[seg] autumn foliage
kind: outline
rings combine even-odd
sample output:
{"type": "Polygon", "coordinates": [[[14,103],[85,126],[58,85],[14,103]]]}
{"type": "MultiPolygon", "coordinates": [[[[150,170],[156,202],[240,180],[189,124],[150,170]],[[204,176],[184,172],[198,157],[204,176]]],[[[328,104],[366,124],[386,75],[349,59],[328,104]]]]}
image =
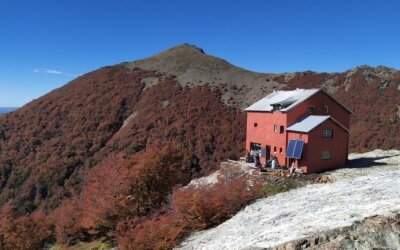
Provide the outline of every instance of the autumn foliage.
{"type": "MultiPolygon", "coordinates": [[[[233,83],[230,88],[226,85],[209,87],[207,83],[183,86],[175,81],[174,76],[136,68],[128,69],[121,65],[103,68],[80,77],[65,86],[37,99],[15,112],[0,117],[0,235],[4,236],[4,249],[37,249],[56,242],[72,244],[99,238],[105,238],[129,249],[169,248],[177,244],[191,232],[214,226],[227,219],[249,202],[259,196],[258,185],[249,185],[249,177],[241,176],[238,171],[227,171],[216,185],[189,186],[182,189],[191,179],[206,175],[217,169],[220,162],[229,158],[236,159],[244,153],[246,115],[237,108],[242,104],[238,103],[227,106],[222,101],[225,92],[236,89],[233,83]],[[156,79],[158,84],[150,88],[147,83],[148,79],[156,79]]],[[[350,80],[345,72],[332,74],[308,72],[277,76],[273,78],[287,88],[306,87],[319,87],[329,82],[328,87],[334,90],[336,98],[356,113],[351,119],[350,151],[364,151],[377,148],[385,149],[398,147],[400,140],[399,89],[400,76],[395,74],[388,80],[383,79],[384,72],[375,72],[372,77],[363,69],[354,72],[350,80]]]]}
{"type": "Polygon", "coordinates": [[[42,249],[50,242],[54,242],[53,225],[47,222],[45,214],[39,211],[28,215],[19,216],[9,203],[2,208],[0,220],[0,238],[3,238],[0,242],[0,249],[19,249],[23,250],[38,249],[42,249]]]}
{"type": "Polygon", "coordinates": [[[223,169],[219,181],[215,184],[208,184],[190,185],[184,188],[175,189],[172,195],[171,202],[165,212],[160,215],[154,215],[145,220],[132,219],[128,219],[119,223],[117,229],[117,243],[125,249],[169,249],[177,245],[186,236],[195,231],[205,229],[217,225],[230,218],[248,203],[261,196],[261,183],[246,175],[238,168],[232,169],[223,169]]]}

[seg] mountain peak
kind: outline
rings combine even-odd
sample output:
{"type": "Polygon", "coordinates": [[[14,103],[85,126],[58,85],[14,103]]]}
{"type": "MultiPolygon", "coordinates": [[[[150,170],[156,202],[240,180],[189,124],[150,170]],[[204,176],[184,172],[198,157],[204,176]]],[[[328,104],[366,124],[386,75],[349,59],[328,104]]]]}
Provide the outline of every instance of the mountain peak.
{"type": "Polygon", "coordinates": [[[185,43],[178,45],[169,49],[163,52],[171,51],[182,52],[194,51],[192,52],[199,52],[203,54],[206,54],[203,49],[196,46],[188,43],[185,43]]]}
{"type": "Polygon", "coordinates": [[[155,70],[164,74],[176,76],[175,80],[183,86],[198,86],[206,85],[218,88],[222,86],[229,86],[235,89],[240,89],[247,94],[242,95],[234,94],[229,90],[221,97],[227,105],[229,100],[239,103],[244,103],[241,109],[248,105],[257,98],[259,98],[267,92],[279,86],[279,83],[273,82],[270,74],[263,74],[249,71],[231,64],[223,59],[210,55],[206,54],[203,49],[191,44],[185,43],[166,50],[147,58],[123,64],[127,69],[140,68],[146,70],[155,70]],[[245,86],[257,86],[260,85],[267,85],[262,92],[255,89],[247,92],[245,90],[245,86]],[[248,100],[245,104],[244,99],[248,100]],[[250,95],[255,98],[249,98],[250,95]]]}

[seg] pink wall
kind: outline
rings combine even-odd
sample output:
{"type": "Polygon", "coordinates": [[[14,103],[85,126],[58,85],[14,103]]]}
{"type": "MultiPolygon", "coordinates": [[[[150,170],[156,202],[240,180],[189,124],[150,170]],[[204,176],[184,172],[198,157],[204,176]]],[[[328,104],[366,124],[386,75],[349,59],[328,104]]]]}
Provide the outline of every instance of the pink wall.
{"type": "MultiPolygon", "coordinates": [[[[299,139],[303,140],[305,144],[304,145],[303,149],[302,158],[300,161],[295,161],[295,165],[297,168],[301,168],[303,171],[307,173],[308,159],[309,158],[308,155],[310,150],[308,148],[310,147],[308,146],[309,140],[309,136],[307,133],[303,133],[288,131],[288,141],[291,139],[299,139]]],[[[288,167],[290,167],[289,161],[288,163],[288,167]]]]}
{"type": "MultiPolygon", "coordinates": [[[[286,114],[281,112],[247,112],[247,119],[246,142],[246,150],[250,150],[250,142],[259,143],[264,147],[267,145],[271,145],[271,155],[277,156],[279,164],[285,164],[285,153],[287,144],[286,133],[287,124],[286,121],[286,114]],[[284,126],[284,133],[281,134],[279,131],[279,126],[284,126]],[[278,125],[278,132],[274,132],[274,125],[278,125]],[[276,152],[274,155],[274,147],[276,147],[276,152]],[[282,149],[282,154],[279,153],[281,147],[282,149]],[[257,127],[254,127],[254,123],[257,123],[257,127]]],[[[265,163],[265,159],[261,159],[261,163],[265,163]]]]}
{"type": "Polygon", "coordinates": [[[314,105],[316,109],[316,115],[330,115],[341,124],[347,128],[349,128],[350,117],[350,113],[340,105],[322,91],[320,91],[315,94],[289,111],[287,120],[290,125],[296,122],[300,118],[306,114],[309,114],[309,106],[314,105]],[[328,114],[324,113],[323,106],[328,106],[329,112],[328,114]]]}
{"type": "MultiPolygon", "coordinates": [[[[272,112],[247,112],[246,146],[246,150],[250,150],[250,142],[259,143],[263,148],[267,145],[271,146],[271,155],[275,155],[278,159],[280,165],[284,165],[289,166],[289,162],[285,157],[288,139],[301,139],[305,141],[305,145],[303,153],[303,159],[297,162],[298,166],[308,173],[315,172],[320,172],[329,169],[340,167],[345,167],[348,153],[349,133],[332,121],[328,120],[313,130],[309,134],[303,133],[287,132],[286,129],[293,124],[300,118],[309,114],[309,105],[315,105],[316,115],[329,115],[347,128],[349,128],[350,113],[330,97],[322,91],[320,91],[286,113],[278,111],[272,112]],[[321,129],[334,129],[333,138],[322,138],[321,129]],[[325,150],[331,150],[332,160],[321,160],[321,152],[325,150]],[[328,106],[329,110],[328,114],[324,113],[323,106],[328,106]],[[278,132],[274,132],[274,125],[278,125],[278,132]],[[284,126],[284,133],[280,133],[280,126],[284,126]],[[253,126],[257,122],[257,127],[253,126]],[[279,152],[282,147],[282,153],[279,152]],[[276,152],[273,151],[276,147],[276,152]]],[[[261,158],[261,162],[264,163],[266,159],[261,158]]]]}
{"type": "Polygon", "coordinates": [[[329,119],[315,128],[307,134],[288,131],[288,139],[301,139],[305,141],[305,144],[303,150],[302,159],[296,162],[296,166],[302,168],[303,171],[307,173],[314,173],[346,166],[348,142],[349,134],[341,127],[331,120],[329,119]],[[325,129],[333,129],[333,138],[322,138],[322,132],[325,129]],[[321,159],[322,151],[331,151],[331,160],[325,160],[321,159]]]}

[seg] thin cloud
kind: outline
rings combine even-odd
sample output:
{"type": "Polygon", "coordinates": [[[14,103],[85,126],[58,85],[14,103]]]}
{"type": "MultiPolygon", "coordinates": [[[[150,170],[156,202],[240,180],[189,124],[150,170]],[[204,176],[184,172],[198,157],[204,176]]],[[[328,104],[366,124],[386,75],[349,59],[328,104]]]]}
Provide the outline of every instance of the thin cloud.
{"type": "Polygon", "coordinates": [[[60,75],[64,75],[76,77],[79,76],[79,75],[67,73],[57,70],[51,69],[34,69],[33,72],[36,73],[53,74],[60,75]]]}
{"type": "Polygon", "coordinates": [[[63,74],[63,72],[51,69],[34,69],[33,71],[36,73],[40,73],[53,74],[63,74]]]}

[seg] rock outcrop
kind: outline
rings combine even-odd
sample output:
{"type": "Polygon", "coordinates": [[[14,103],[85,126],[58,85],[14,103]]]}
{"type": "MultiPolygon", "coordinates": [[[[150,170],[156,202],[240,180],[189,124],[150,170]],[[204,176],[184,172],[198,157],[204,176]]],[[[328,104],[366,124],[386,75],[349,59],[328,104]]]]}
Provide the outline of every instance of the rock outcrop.
{"type": "Polygon", "coordinates": [[[361,250],[374,249],[400,249],[400,214],[394,214],[389,216],[375,216],[359,221],[348,227],[328,231],[315,234],[315,235],[286,243],[282,245],[266,249],[270,250],[289,250],[312,249],[328,250],[337,249],[357,249],[361,250]]]}

